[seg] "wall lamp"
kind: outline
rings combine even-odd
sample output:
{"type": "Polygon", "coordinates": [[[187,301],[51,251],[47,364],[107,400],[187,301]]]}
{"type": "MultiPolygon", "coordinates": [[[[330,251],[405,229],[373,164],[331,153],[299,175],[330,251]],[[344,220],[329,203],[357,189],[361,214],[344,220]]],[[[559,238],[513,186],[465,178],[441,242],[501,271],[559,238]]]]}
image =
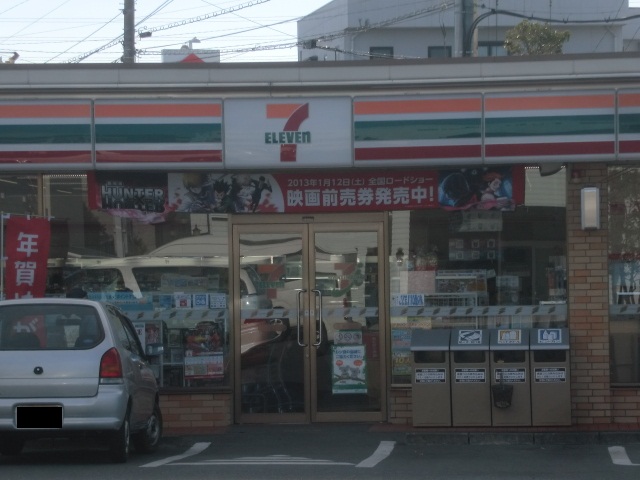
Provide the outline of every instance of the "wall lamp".
{"type": "Polygon", "coordinates": [[[600,189],[597,187],[583,187],[581,190],[581,226],[583,230],[600,229],[600,189]]]}

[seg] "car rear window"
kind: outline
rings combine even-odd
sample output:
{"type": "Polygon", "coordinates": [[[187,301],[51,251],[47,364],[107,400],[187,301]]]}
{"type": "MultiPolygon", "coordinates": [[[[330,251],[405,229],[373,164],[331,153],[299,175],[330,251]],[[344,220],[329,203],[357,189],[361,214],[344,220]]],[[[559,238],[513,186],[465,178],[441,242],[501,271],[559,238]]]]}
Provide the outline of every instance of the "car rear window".
{"type": "Polygon", "coordinates": [[[85,305],[38,304],[28,305],[21,305],[0,306],[0,350],[68,350],[93,348],[103,340],[104,333],[98,312],[94,307],[85,305]]]}

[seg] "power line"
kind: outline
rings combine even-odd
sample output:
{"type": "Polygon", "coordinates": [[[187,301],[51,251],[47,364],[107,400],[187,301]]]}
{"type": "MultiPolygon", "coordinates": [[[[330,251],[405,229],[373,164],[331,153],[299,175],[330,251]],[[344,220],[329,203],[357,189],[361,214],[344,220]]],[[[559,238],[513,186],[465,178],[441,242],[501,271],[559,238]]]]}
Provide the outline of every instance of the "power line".
{"type": "Polygon", "coordinates": [[[572,24],[614,23],[621,22],[640,18],[640,14],[633,15],[619,18],[612,18],[610,17],[601,19],[579,20],[571,20],[567,18],[560,19],[540,17],[532,15],[522,14],[512,11],[489,8],[488,11],[478,16],[471,24],[465,33],[463,42],[464,46],[464,55],[468,55],[471,50],[471,42],[474,31],[481,21],[492,15],[505,15],[523,19],[524,20],[533,20],[547,23],[572,24]]]}
{"type": "MultiPolygon", "coordinates": [[[[14,37],[21,32],[45,18],[49,15],[65,5],[72,0],[65,0],[60,4],[54,8],[32,22],[26,25],[8,37],[4,39],[5,41],[10,39],[14,37]]],[[[18,4],[11,8],[14,8],[22,4],[18,4]]]]}
{"type": "Polygon", "coordinates": [[[154,32],[178,27],[216,17],[227,13],[231,13],[246,8],[271,1],[272,0],[254,0],[249,2],[215,12],[188,19],[177,21],[166,25],[139,30],[139,34],[146,32],[154,32]]]}
{"type": "MultiPolygon", "coordinates": [[[[347,32],[343,30],[333,33],[326,34],[312,39],[318,41],[324,41],[364,32],[402,22],[408,19],[436,14],[448,9],[453,8],[455,2],[446,2],[436,6],[418,10],[407,14],[364,26],[351,29],[347,32]]],[[[254,45],[250,47],[231,49],[220,49],[220,54],[237,53],[243,53],[283,49],[298,47],[305,44],[310,40],[306,39],[282,44],[266,45],[254,45]]],[[[142,50],[138,52],[141,55],[158,55],[158,52],[147,50],[142,50]]],[[[371,54],[359,52],[354,52],[340,51],[343,53],[350,53],[357,56],[372,56],[371,54]]],[[[258,29],[263,27],[254,27],[237,33],[245,33],[249,31],[258,29]]],[[[270,26],[276,25],[295,20],[287,20],[269,25],[270,26]]],[[[328,50],[329,49],[333,51],[334,48],[318,46],[316,48],[328,50]]],[[[210,37],[204,40],[220,38],[220,36],[216,37],[210,37]]]]}
{"type": "Polygon", "coordinates": [[[119,13],[111,19],[105,23],[96,30],[71,46],[64,50],[45,62],[43,63],[48,63],[58,57],[67,52],[76,46],[84,42],[104,28],[108,26],[112,22],[116,19],[122,15],[119,13]]]}
{"type": "MultiPolygon", "coordinates": [[[[272,0],[253,0],[253,1],[216,12],[188,19],[183,20],[166,25],[150,28],[145,28],[138,31],[139,35],[146,33],[151,33],[177,27],[204,20],[235,11],[253,6],[258,4],[265,3],[272,0]]],[[[73,58],[67,61],[67,63],[77,63],[85,59],[94,54],[107,49],[121,43],[124,38],[124,35],[120,35],[115,39],[108,43],[100,47],[82,55],[73,58]]],[[[166,6],[169,2],[165,2],[161,7],[159,7],[150,14],[142,21],[137,23],[136,27],[141,23],[146,20],[166,6]]]]}

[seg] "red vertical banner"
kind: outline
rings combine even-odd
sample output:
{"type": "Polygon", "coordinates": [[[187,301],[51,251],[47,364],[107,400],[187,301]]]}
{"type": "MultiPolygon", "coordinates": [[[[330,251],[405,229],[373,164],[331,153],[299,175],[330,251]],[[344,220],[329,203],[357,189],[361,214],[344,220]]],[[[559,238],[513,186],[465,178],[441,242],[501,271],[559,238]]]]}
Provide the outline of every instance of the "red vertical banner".
{"type": "Polygon", "coordinates": [[[6,263],[5,272],[5,299],[44,297],[46,287],[47,271],[47,263],[50,245],[50,224],[48,219],[10,216],[6,222],[5,235],[6,233],[5,250],[6,263]]]}

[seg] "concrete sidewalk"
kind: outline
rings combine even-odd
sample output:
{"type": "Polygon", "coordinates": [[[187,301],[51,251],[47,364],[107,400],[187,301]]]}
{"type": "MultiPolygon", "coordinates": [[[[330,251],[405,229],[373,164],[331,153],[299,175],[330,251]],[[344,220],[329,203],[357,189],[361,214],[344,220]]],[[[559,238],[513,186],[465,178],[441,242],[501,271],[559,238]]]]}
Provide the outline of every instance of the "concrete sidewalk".
{"type": "MultiPolygon", "coordinates": [[[[382,433],[388,432],[405,439],[407,444],[440,445],[595,445],[621,445],[640,444],[640,424],[620,424],[584,425],[561,427],[456,427],[449,428],[435,427],[417,427],[387,423],[355,424],[316,423],[305,426],[317,433],[327,426],[327,430],[336,426],[359,426],[366,431],[382,433]]],[[[306,428],[302,424],[245,424],[243,425],[231,425],[227,427],[199,429],[195,430],[191,428],[178,431],[165,432],[165,437],[173,438],[209,435],[223,435],[239,428],[263,427],[275,430],[281,428],[285,430],[289,427],[306,428]]]]}
{"type": "Polygon", "coordinates": [[[536,444],[543,445],[561,444],[568,445],[590,445],[594,444],[613,445],[619,445],[640,444],[640,424],[621,424],[587,425],[560,427],[534,427],[466,428],[456,427],[447,429],[443,428],[413,427],[404,425],[382,424],[371,425],[371,431],[382,431],[405,432],[407,444],[444,445],[532,445],[536,444]]]}

